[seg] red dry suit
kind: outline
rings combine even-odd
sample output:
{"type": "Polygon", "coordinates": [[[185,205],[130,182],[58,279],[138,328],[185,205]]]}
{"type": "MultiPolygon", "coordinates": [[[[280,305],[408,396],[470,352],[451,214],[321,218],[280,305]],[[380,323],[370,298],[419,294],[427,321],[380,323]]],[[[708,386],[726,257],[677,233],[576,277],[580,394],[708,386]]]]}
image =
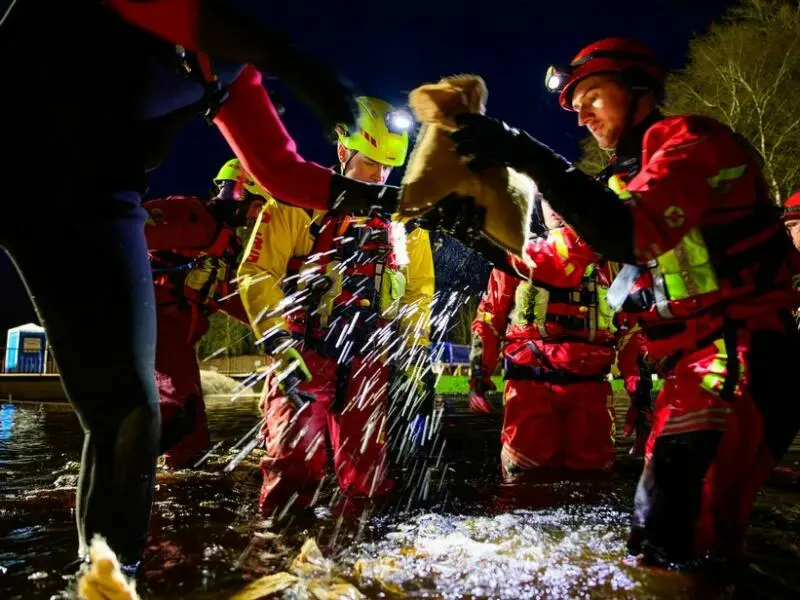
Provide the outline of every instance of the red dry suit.
{"type": "Polygon", "coordinates": [[[627,313],[635,313],[647,338],[647,350],[667,379],[656,402],[652,432],[647,445],[645,466],[637,495],[630,549],[658,561],[679,562],[713,552],[736,552],[741,546],[755,495],[800,428],[800,405],[785,395],[794,386],[793,373],[800,361],[800,345],[789,312],[798,304],[798,295],[792,290],[792,263],[797,257],[774,211],[756,159],[731,130],[713,119],[693,115],[659,119],[647,129],[642,139],[641,167],[628,178],[613,175],[608,184],[625,202],[631,218],[633,249],[638,265],[625,267],[609,291],[627,313]]]}
{"type": "Polygon", "coordinates": [[[283,395],[271,375],[264,384],[265,439],[267,454],[261,465],[264,476],[259,505],[266,514],[282,509],[294,494],[298,494],[295,505],[311,506],[325,477],[329,442],[339,486],[349,497],[376,497],[389,492],[394,484],[387,476],[388,355],[398,351],[402,343],[428,347],[429,305],[434,291],[433,264],[428,232],[418,227],[404,236],[405,226],[382,216],[358,217],[335,213],[309,212],[271,200],[262,212],[239,270],[240,291],[254,328],[261,337],[282,329],[300,342],[298,348],[313,378],[298,387],[316,398],[298,411],[283,395]],[[405,237],[404,248],[397,241],[405,237]]]}
{"type": "Polygon", "coordinates": [[[220,310],[246,324],[248,320],[233,281],[243,245],[233,227],[221,221],[208,207],[208,199],[186,196],[171,196],[166,198],[147,201],[143,204],[149,215],[145,229],[153,272],[157,312],[156,379],[159,391],[162,422],[162,451],[170,468],[190,467],[209,446],[209,436],[198,361],[195,347],[209,327],[209,316],[220,310]]]}
{"type": "Polygon", "coordinates": [[[491,375],[502,352],[506,383],[504,397],[505,415],[502,433],[502,470],[507,477],[524,470],[539,467],[565,467],[569,469],[606,469],[612,465],[614,457],[614,426],[611,390],[607,378],[615,358],[613,314],[606,304],[605,295],[610,279],[608,264],[599,263],[591,250],[569,227],[550,229],[546,238],[533,238],[524,249],[525,260],[513,259],[514,267],[529,280],[524,281],[498,269],[493,270],[486,293],[473,324],[473,356],[480,355],[481,371],[491,375]]]}
{"type": "Polygon", "coordinates": [[[652,424],[652,378],[654,368],[647,354],[646,336],[633,319],[628,318],[622,313],[617,313],[617,320],[619,324],[617,348],[617,367],[630,401],[630,405],[626,416],[623,434],[627,437],[635,435],[634,444],[630,452],[632,455],[643,456],[646,443],[652,424]]]}

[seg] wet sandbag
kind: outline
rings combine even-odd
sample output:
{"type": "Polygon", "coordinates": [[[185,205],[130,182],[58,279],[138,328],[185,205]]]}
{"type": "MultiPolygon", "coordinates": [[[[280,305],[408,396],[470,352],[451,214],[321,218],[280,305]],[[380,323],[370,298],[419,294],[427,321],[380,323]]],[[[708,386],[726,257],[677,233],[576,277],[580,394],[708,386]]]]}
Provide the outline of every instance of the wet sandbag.
{"type": "Polygon", "coordinates": [[[314,539],[309,537],[304,543],[298,555],[295,557],[290,566],[290,571],[299,576],[308,578],[315,577],[320,577],[331,573],[334,566],[333,562],[325,558],[314,539]]]}
{"type": "Polygon", "coordinates": [[[217,371],[209,370],[200,370],[201,382],[201,386],[205,397],[220,395],[231,396],[236,392],[239,384],[236,380],[217,371]]]}
{"type": "Polygon", "coordinates": [[[90,563],[80,575],[78,582],[78,597],[84,600],[141,600],[135,589],[135,581],[127,579],[122,572],[116,555],[101,536],[96,535],[92,540],[89,550],[90,563]]]}
{"type": "Polygon", "coordinates": [[[259,600],[263,598],[268,598],[292,587],[300,581],[300,578],[287,572],[280,572],[275,574],[262,577],[248,585],[245,589],[230,598],[230,600],[259,600]]]}
{"type": "Polygon", "coordinates": [[[289,569],[292,572],[281,572],[263,577],[253,582],[240,592],[233,596],[229,600],[258,600],[271,597],[288,589],[303,597],[310,597],[319,600],[362,600],[366,597],[352,584],[334,574],[334,562],[325,558],[314,539],[309,538],[304,543],[299,553],[292,562],[289,569]]]}
{"type": "Polygon", "coordinates": [[[407,596],[402,584],[408,577],[405,566],[392,557],[382,557],[377,559],[358,559],[353,566],[353,571],[361,584],[377,583],[383,591],[398,597],[407,596]]]}
{"type": "Polygon", "coordinates": [[[495,166],[474,174],[467,166],[467,161],[456,152],[450,134],[458,129],[454,117],[464,113],[485,113],[488,91],[482,77],[466,74],[447,77],[436,83],[426,84],[410,92],[409,103],[417,119],[423,124],[417,142],[411,155],[401,184],[402,192],[398,212],[405,217],[416,217],[425,213],[443,198],[453,193],[476,198],[478,204],[487,210],[482,233],[493,243],[513,253],[520,254],[527,232],[527,226],[536,189],[534,182],[527,176],[505,166],[495,166]]]}

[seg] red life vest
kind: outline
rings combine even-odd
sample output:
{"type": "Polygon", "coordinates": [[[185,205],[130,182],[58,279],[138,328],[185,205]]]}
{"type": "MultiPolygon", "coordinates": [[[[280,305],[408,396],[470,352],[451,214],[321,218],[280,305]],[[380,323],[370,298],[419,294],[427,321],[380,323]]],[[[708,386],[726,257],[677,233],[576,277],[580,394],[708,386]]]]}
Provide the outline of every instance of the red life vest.
{"type": "Polygon", "coordinates": [[[186,302],[204,307],[210,313],[218,309],[220,300],[234,292],[236,287],[229,281],[231,268],[235,265],[242,250],[242,245],[233,228],[221,222],[207,207],[207,199],[189,196],[172,196],[165,198],[146,201],[143,205],[150,215],[145,228],[158,302],[186,302]]]}
{"type": "MultiPolygon", "coordinates": [[[[676,246],[645,265],[625,265],[609,290],[609,301],[614,307],[636,315],[649,340],[662,343],[648,344],[656,354],[669,354],[674,350],[719,335],[724,324],[759,318],[792,304],[790,257],[792,248],[769,198],[765,181],[751,152],[724,126],[710,119],[695,117],[672,117],[652,125],[644,137],[642,169],[656,169],[648,163],[665,143],[676,145],[680,140],[664,139],[663,131],[674,131],[676,136],[687,135],[702,126],[710,133],[704,141],[719,159],[720,171],[705,182],[711,189],[698,192],[698,198],[712,198],[713,205],[706,208],[698,225],[687,232],[676,246]]],[[[685,210],[695,200],[692,189],[676,186],[684,194],[674,196],[663,217],[680,223],[685,210]]],[[[624,200],[637,201],[627,189],[627,182],[638,176],[638,171],[628,178],[615,175],[609,179],[609,186],[624,200]]],[[[666,174],[677,179],[681,174],[677,172],[666,174]]],[[[668,163],[656,167],[667,170],[668,163]]]]}
{"type": "Polygon", "coordinates": [[[366,344],[377,330],[390,331],[385,326],[395,318],[400,297],[404,291],[404,277],[392,242],[391,221],[380,215],[372,214],[365,221],[351,216],[328,213],[320,223],[311,224],[311,232],[315,240],[309,256],[294,257],[290,260],[283,286],[287,296],[296,295],[297,309],[288,311],[285,317],[294,336],[304,340],[304,344],[325,356],[338,357],[342,363],[349,356],[362,355],[376,348],[377,340],[366,344]]]}
{"type": "Polygon", "coordinates": [[[615,325],[612,312],[605,303],[605,293],[611,276],[606,265],[593,263],[587,269],[578,286],[570,289],[536,282],[521,281],[516,287],[514,306],[510,314],[510,321],[505,333],[505,344],[503,352],[506,377],[510,379],[531,379],[557,381],[568,383],[584,380],[600,380],[608,374],[614,359],[615,325]]]}

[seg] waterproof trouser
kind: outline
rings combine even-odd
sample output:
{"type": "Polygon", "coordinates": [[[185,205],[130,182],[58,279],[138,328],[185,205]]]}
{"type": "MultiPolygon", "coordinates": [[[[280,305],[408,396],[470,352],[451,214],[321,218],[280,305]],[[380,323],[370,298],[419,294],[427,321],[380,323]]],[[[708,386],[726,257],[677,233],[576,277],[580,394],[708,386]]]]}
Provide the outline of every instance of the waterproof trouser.
{"type": "Polygon", "coordinates": [[[610,386],[606,381],[572,383],[561,385],[532,380],[511,380],[506,381],[504,396],[505,411],[501,437],[501,463],[504,476],[509,479],[528,470],[544,467],[577,470],[599,470],[611,468],[614,460],[614,411],[610,386]]]}
{"type": "Polygon", "coordinates": [[[800,360],[800,337],[790,324],[782,331],[740,329],[729,335],[727,345],[724,336],[680,357],[670,371],[656,402],[652,430],[647,444],[645,463],[636,494],[629,551],[654,564],[680,564],[712,554],[719,557],[739,557],[756,493],[785,453],[800,428],[800,405],[794,396],[796,370],[800,360]],[[737,360],[729,360],[735,348],[737,360]]]}
{"type": "MultiPolygon", "coordinates": [[[[188,468],[204,455],[210,443],[207,415],[201,382],[200,368],[195,347],[209,328],[209,314],[203,307],[195,306],[187,302],[177,303],[172,301],[158,303],[157,315],[156,379],[159,391],[162,426],[161,451],[168,466],[175,469],[188,468]]],[[[219,309],[229,316],[246,323],[246,317],[240,298],[237,294],[226,299],[219,309]]]]}
{"type": "Polygon", "coordinates": [[[30,202],[35,198],[7,198],[0,221],[0,244],[13,260],[25,284],[46,332],[68,397],[77,414],[85,434],[76,505],[80,552],[84,554],[93,534],[102,534],[123,563],[137,562],[144,550],[153,498],[156,460],[159,448],[160,426],[158,399],[154,375],[156,323],[154,293],[144,234],[146,214],[136,193],[94,197],[86,193],[79,204],[69,196],[43,209],[30,202]]]}
{"type": "Polygon", "coordinates": [[[200,370],[195,347],[209,327],[208,317],[201,311],[187,303],[181,304],[159,305],[157,312],[156,379],[159,391],[162,426],[161,452],[165,454],[166,463],[171,468],[189,468],[203,455],[209,444],[209,437],[207,417],[201,384],[200,370]]]}
{"type": "Polygon", "coordinates": [[[617,365],[627,393],[633,398],[638,392],[648,393],[652,387],[651,373],[645,367],[646,340],[642,331],[635,331],[626,341],[619,350],[617,360],[617,365]]]}
{"type": "Polygon", "coordinates": [[[321,356],[314,351],[304,351],[303,357],[313,377],[311,382],[300,384],[301,389],[314,395],[316,399],[299,410],[281,394],[269,377],[265,384],[264,408],[266,420],[262,433],[265,438],[267,453],[261,465],[264,477],[260,497],[260,507],[266,515],[281,511],[296,493],[295,506],[312,506],[325,478],[329,443],[333,454],[334,470],[341,490],[348,496],[373,498],[384,495],[392,489],[393,483],[387,476],[387,423],[388,368],[374,362],[365,364],[358,358],[353,359],[343,410],[339,413],[329,412],[336,395],[336,359],[321,356]]]}

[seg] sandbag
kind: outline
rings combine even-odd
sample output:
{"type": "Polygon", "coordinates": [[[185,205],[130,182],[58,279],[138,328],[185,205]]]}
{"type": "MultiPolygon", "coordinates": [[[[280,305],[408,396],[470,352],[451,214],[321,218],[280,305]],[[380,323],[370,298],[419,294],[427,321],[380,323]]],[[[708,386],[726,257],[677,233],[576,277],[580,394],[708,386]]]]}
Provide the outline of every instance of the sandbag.
{"type": "Polygon", "coordinates": [[[89,564],[78,577],[78,597],[82,600],[140,600],[134,581],[127,578],[122,572],[118,559],[113,551],[101,536],[95,535],[91,542],[89,549],[89,564]]]}
{"type": "Polygon", "coordinates": [[[251,583],[238,593],[232,596],[229,600],[260,600],[274,597],[281,592],[293,593],[294,597],[309,598],[316,600],[365,600],[365,596],[353,585],[336,574],[334,563],[323,555],[314,539],[309,538],[304,543],[299,553],[292,562],[288,572],[281,572],[263,577],[251,583]]]}
{"type": "Polygon", "coordinates": [[[411,154],[401,185],[402,191],[398,211],[402,217],[417,217],[428,211],[440,200],[453,193],[476,198],[478,204],[487,210],[482,233],[493,243],[515,254],[520,254],[525,240],[536,188],[534,182],[527,176],[504,166],[493,167],[474,174],[467,166],[467,160],[456,152],[450,134],[458,129],[454,118],[461,113],[485,113],[488,90],[482,78],[476,75],[463,74],[444,78],[437,83],[426,84],[410,92],[409,103],[417,119],[422,125],[417,142],[411,154]]]}

